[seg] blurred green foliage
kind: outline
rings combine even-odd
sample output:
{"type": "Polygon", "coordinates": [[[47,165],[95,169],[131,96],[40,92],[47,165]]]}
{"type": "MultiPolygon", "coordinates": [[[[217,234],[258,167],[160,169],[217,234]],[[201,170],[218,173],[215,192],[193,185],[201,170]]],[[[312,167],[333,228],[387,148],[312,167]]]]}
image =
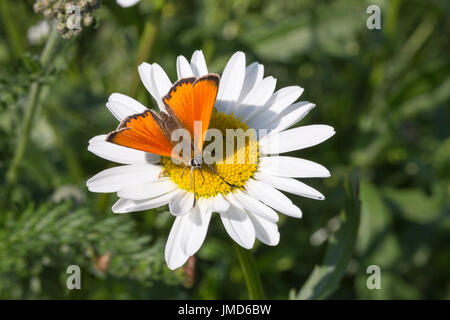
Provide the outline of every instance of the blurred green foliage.
{"type": "Polygon", "coordinates": [[[319,123],[332,125],[337,133],[330,141],[313,148],[292,153],[326,165],[332,173],[331,179],[305,181],[324,193],[326,200],[318,201],[291,196],[305,214],[302,220],[280,217],[281,242],[276,248],[255,244],[254,253],[267,298],[286,299],[290,291],[299,289],[324,256],[328,237],[336,228],[336,217],[345,205],[345,179],[353,166],[361,167],[361,217],[355,249],[336,291],[328,298],[376,299],[450,299],[450,107],[450,23],[450,2],[445,0],[414,1],[308,0],[186,0],[142,0],[137,6],[125,9],[110,0],[95,12],[98,24],[75,38],[63,41],[49,71],[43,77],[38,58],[44,43],[29,43],[26,31],[43,18],[32,11],[33,1],[3,0],[0,7],[0,170],[1,186],[16,147],[27,95],[33,80],[43,83],[40,101],[18,181],[9,200],[9,210],[0,214],[0,298],[112,298],[165,299],[182,298],[247,298],[243,277],[229,239],[217,218],[213,218],[205,244],[196,256],[194,280],[183,268],[172,273],[165,265],[163,250],[173,219],[164,208],[122,216],[112,214],[110,208],[117,197],[88,193],[84,182],[98,171],[114,165],[87,152],[87,142],[93,136],[111,131],[118,124],[104,105],[112,92],[129,94],[148,106],[155,106],[150,96],[138,81],[136,66],[144,60],[160,63],[175,80],[175,58],[181,54],[189,57],[195,49],[203,49],[210,71],[221,72],[228,58],[237,50],[245,51],[247,62],[258,61],[265,65],[265,73],[278,78],[277,88],[297,84],[305,88],[302,98],[318,105],[299,125],[319,123]],[[77,263],[82,269],[82,290],[68,291],[65,286],[66,266],[77,263]],[[368,30],[366,9],[369,4],[381,5],[382,30],[368,30]],[[367,290],[367,266],[380,265],[382,290],[367,290]],[[99,265],[100,257],[108,257],[106,267],[99,265]]]}
{"type": "Polygon", "coordinates": [[[360,178],[359,168],[355,168],[350,172],[346,188],[346,200],[345,205],[339,217],[338,226],[333,234],[329,235],[329,243],[321,266],[316,266],[297,295],[295,295],[295,290],[290,291],[290,297],[296,299],[304,300],[309,299],[326,299],[336,290],[348,266],[349,262],[352,257],[359,228],[359,224],[361,211],[361,203],[359,198],[360,178]]]}

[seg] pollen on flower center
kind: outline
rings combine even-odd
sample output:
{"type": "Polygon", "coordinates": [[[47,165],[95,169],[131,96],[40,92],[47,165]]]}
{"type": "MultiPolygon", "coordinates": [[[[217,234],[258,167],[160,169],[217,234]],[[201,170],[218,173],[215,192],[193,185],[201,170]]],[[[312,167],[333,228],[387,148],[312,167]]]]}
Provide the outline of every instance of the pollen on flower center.
{"type": "MultiPolygon", "coordinates": [[[[222,133],[223,139],[223,149],[224,159],[211,165],[216,171],[220,175],[229,183],[236,187],[231,187],[205,165],[201,166],[204,178],[198,170],[194,170],[196,192],[197,196],[206,198],[215,196],[220,193],[224,195],[232,191],[237,188],[242,188],[248,179],[252,177],[257,168],[257,163],[259,155],[258,150],[258,143],[254,131],[248,131],[248,126],[240,118],[236,118],[233,114],[225,114],[221,112],[213,112],[211,118],[209,129],[217,129],[222,133]],[[233,139],[234,147],[226,143],[227,128],[236,130],[241,129],[250,133],[242,144],[238,143],[238,139],[233,139]],[[234,152],[226,152],[231,147],[234,152]]],[[[193,192],[193,188],[191,182],[190,167],[186,168],[185,172],[183,175],[184,165],[176,165],[170,157],[163,157],[162,162],[164,175],[169,177],[179,188],[193,192]]],[[[210,143],[206,142],[204,148],[210,143]]]]}

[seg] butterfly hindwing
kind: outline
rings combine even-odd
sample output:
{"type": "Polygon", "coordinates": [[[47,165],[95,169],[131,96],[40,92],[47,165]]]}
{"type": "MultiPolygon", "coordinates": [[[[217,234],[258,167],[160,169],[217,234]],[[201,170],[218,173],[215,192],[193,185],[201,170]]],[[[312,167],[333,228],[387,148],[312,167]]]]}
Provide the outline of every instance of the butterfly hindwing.
{"type": "Polygon", "coordinates": [[[139,150],[157,154],[164,156],[171,156],[172,148],[172,144],[157,122],[155,120],[153,110],[146,110],[145,112],[130,116],[123,120],[116,130],[107,136],[106,141],[108,141],[123,146],[139,150]]]}

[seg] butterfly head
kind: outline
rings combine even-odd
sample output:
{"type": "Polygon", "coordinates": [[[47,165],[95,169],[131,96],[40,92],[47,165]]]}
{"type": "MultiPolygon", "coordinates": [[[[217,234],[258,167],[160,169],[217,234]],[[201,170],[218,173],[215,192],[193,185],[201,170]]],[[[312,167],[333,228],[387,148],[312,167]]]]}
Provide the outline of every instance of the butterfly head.
{"type": "Polygon", "coordinates": [[[203,162],[203,158],[200,156],[194,156],[190,161],[189,165],[193,168],[200,169],[201,169],[203,162]]]}

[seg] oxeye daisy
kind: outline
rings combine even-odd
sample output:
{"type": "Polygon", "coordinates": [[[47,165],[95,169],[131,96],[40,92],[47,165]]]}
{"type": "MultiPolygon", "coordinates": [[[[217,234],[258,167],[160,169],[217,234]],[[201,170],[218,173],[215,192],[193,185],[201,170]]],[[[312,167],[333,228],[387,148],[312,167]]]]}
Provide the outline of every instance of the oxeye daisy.
{"type": "Polygon", "coordinates": [[[326,125],[312,125],[288,129],[302,119],[315,105],[309,102],[296,102],[304,90],[297,85],[276,90],[276,79],[270,76],[264,77],[264,66],[255,61],[247,66],[244,53],[236,52],[229,60],[221,76],[209,72],[202,51],[195,51],[190,62],[183,56],[178,57],[176,63],[178,80],[173,84],[162,68],[157,64],[142,63],[139,67],[139,74],[144,85],[155,100],[160,113],[149,109],[130,97],[117,93],[111,95],[106,105],[120,123],[119,127],[111,133],[97,136],[90,140],[88,150],[99,156],[124,165],[102,171],[87,181],[88,190],[95,192],[116,192],[119,198],[111,210],[116,213],[125,213],[145,210],[167,205],[172,215],[176,216],[165,247],[165,256],[168,267],[174,269],[181,266],[199,250],[204,241],[212,214],[217,212],[229,236],[241,246],[248,249],[253,247],[255,238],[268,245],[277,245],[280,238],[277,225],[278,213],[301,219],[302,212],[283,192],[315,199],[325,199],[321,193],[294,178],[330,177],[329,171],[321,165],[304,159],[280,155],[284,153],[317,145],[334,135],[334,129],[326,125]],[[184,129],[193,136],[193,155],[187,155],[186,149],[174,155],[173,131],[184,129]],[[210,131],[220,134],[225,138],[216,145],[222,146],[224,155],[221,161],[207,162],[207,156],[216,153],[210,147],[214,141],[209,136],[210,131]],[[239,139],[228,139],[229,130],[246,132],[243,143],[239,145],[239,139]],[[200,121],[200,134],[196,137],[194,124],[200,121]]]}

